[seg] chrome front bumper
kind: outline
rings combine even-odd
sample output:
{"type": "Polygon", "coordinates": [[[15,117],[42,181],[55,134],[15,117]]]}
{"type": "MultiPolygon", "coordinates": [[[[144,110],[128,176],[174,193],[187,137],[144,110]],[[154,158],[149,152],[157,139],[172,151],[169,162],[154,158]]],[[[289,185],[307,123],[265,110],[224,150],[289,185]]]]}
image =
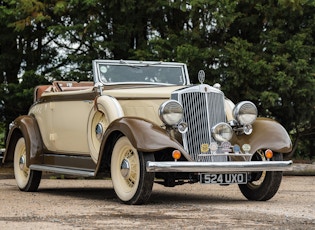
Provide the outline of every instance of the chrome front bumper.
{"type": "Polygon", "coordinates": [[[188,162],[177,161],[177,162],[173,161],[163,162],[154,162],[148,161],[146,167],[147,172],[186,172],[207,173],[242,172],[270,171],[291,171],[293,162],[291,161],[252,161],[246,162],[242,161],[232,162],[188,162]]]}

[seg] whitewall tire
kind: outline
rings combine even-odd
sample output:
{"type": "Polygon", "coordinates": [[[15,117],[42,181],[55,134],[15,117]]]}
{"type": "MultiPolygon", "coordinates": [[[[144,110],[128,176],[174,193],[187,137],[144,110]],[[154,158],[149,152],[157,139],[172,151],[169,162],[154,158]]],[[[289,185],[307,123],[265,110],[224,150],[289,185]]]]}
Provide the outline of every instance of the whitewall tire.
{"type": "Polygon", "coordinates": [[[14,155],[14,173],[16,181],[17,184],[20,190],[28,192],[32,192],[37,190],[39,186],[41,178],[42,172],[40,171],[36,171],[32,170],[27,167],[27,148],[24,137],[20,137],[17,141],[15,146],[14,155]]]}
{"type": "Polygon", "coordinates": [[[111,165],[111,176],[113,184],[114,189],[117,196],[123,203],[130,204],[143,204],[149,199],[151,194],[154,181],[154,173],[146,172],[146,161],[154,161],[154,157],[153,153],[143,153],[135,149],[130,142],[127,137],[123,136],[117,140],[115,144],[112,152],[111,165]]]}

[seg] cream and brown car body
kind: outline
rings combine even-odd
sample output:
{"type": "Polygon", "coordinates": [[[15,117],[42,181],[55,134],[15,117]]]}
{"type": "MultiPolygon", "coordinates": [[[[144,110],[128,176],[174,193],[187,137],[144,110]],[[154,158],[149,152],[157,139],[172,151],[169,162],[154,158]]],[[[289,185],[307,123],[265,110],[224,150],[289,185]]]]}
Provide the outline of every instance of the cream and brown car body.
{"type": "Polygon", "coordinates": [[[242,192],[248,199],[259,200],[267,200],[274,196],[281,182],[282,171],[290,169],[292,161],[282,161],[282,154],[291,152],[291,141],[285,129],[276,121],[265,118],[256,118],[255,107],[251,102],[246,101],[235,105],[231,100],[227,99],[219,88],[203,84],[203,72],[200,72],[200,84],[194,85],[190,84],[187,68],[184,63],[97,60],[93,62],[93,82],[54,81],[51,85],[36,87],[34,95],[34,102],[27,115],[19,116],[10,126],[3,163],[13,161],[18,187],[24,191],[34,191],[38,188],[42,171],[46,171],[88,177],[93,177],[104,174],[111,176],[116,194],[123,203],[138,204],[146,202],[150,196],[153,182],[158,182],[170,187],[185,183],[194,183],[239,184],[242,192]],[[269,185],[271,191],[265,191],[269,185]]]}

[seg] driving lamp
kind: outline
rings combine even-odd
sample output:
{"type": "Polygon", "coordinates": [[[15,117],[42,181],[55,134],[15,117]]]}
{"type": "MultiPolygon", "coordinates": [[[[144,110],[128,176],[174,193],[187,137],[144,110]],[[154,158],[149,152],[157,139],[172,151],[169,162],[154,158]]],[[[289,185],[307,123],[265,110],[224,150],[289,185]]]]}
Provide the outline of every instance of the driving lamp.
{"type": "Polygon", "coordinates": [[[271,159],[273,157],[273,153],[272,150],[268,149],[265,151],[265,155],[267,159],[271,159]]]}
{"type": "Polygon", "coordinates": [[[174,150],[172,153],[172,158],[173,156],[174,160],[176,160],[180,159],[181,155],[181,152],[178,150],[174,150]]]}
{"type": "Polygon", "coordinates": [[[244,125],[244,132],[246,135],[250,135],[252,133],[253,129],[251,124],[246,124],[248,125],[244,125]]]}
{"type": "Polygon", "coordinates": [[[188,124],[184,122],[180,122],[178,125],[178,131],[183,134],[187,132],[188,130],[188,124]]]}
{"type": "Polygon", "coordinates": [[[233,115],[236,120],[242,125],[247,125],[251,124],[256,120],[257,116],[257,109],[255,105],[252,102],[248,101],[244,101],[239,103],[234,107],[233,111],[233,115]]]}
{"type": "Polygon", "coordinates": [[[216,125],[211,129],[212,135],[215,140],[220,142],[224,142],[228,141],[232,138],[233,132],[233,131],[230,125],[226,124],[228,123],[221,122],[216,125]]]}
{"type": "Polygon", "coordinates": [[[172,126],[177,124],[182,120],[183,114],[183,109],[180,103],[175,100],[169,100],[161,104],[161,105],[159,109],[159,116],[162,121],[167,125],[172,126]]]}

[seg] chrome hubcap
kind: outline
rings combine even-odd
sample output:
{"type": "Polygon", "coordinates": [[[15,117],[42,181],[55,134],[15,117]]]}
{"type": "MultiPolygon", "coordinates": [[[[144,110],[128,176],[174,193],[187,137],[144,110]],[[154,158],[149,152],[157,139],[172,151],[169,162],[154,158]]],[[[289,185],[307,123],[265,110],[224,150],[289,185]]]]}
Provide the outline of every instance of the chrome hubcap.
{"type": "Polygon", "coordinates": [[[101,139],[103,131],[103,127],[101,123],[98,123],[95,128],[96,137],[99,139],[101,139]]]}
{"type": "Polygon", "coordinates": [[[25,156],[21,156],[19,160],[19,168],[22,170],[26,169],[25,168],[26,161],[25,160],[25,156]]]}
{"type": "Polygon", "coordinates": [[[124,178],[127,178],[129,174],[130,170],[130,164],[128,160],[126,159],[124,159],[121,164],[120,170],[121,174],[124,178]]]}

